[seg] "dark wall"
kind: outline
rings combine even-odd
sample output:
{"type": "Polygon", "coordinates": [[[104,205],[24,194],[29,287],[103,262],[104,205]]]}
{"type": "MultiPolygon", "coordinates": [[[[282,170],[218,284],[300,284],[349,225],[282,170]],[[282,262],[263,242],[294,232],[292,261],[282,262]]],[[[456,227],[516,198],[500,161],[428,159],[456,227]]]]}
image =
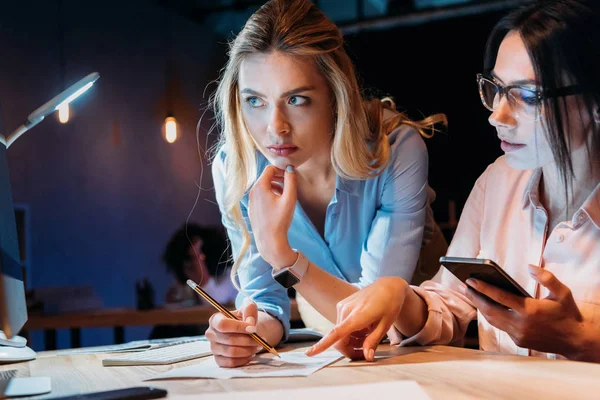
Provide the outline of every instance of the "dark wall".
{"type": "Polygon", "coordinates": [[[404,27],[380,31],[365,32],[347,37],[348,49],[366,88],[382,90],[395,98],[397,105],[412,117],[417,118],[435,113],[445,113],[449,121],[448,129],[427,140],[430,159],[430,184],[438,195],[433,207],[436,217],[441,221],[447,221],[448,200],[454,200],[459,213],[476,179],[501,153],[495,131],[487,122],[489,113],[480,102],[475,76],[482,69],[484,49],[487,37],[493,26],[503,13],[490,13],[471,17],[464,17],[409,27],[404,27]]]}

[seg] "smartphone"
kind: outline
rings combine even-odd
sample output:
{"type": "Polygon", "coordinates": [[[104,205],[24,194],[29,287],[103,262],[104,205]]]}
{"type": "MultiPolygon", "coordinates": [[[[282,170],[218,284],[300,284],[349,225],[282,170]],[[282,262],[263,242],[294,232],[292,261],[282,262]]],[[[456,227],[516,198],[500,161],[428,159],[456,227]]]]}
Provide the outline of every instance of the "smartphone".
{"type": "Polygon", "coordinates": [[[82,399],[89,400],[115,400],[120,399],[135,400],[139,400],[163,398],[167,396],[167,391],[163,389],[153,387],[142,386],[138,387],[132,387],[128,388],[104,391],[85,393],[80,394],[49,398],[48,400],[78,400],[82,399]]]}
{"type": "MultiPolygon", "coordinates": [[[[457,277],[461,281],[466,284],[466,280],[470,278],[474,278],[499,288],[515,295],[525,297],[531,297],[528,292],[524,289],[499,266],[494,261],[487,259],[452,257],[441,257],[440,262],[443,266],[457,277]]],[[[479,295],[496,304],[498,303],[478,291],[479,295]]]]}

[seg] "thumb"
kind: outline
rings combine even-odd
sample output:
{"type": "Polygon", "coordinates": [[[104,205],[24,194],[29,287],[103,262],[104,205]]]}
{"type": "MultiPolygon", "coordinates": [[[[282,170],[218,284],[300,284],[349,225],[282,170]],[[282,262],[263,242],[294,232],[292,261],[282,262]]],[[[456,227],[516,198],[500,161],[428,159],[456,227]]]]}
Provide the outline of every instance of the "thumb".
{"type": "Polygon", "coordinates": [[[247,298],[243,307],[242,308],[242,320],[250,325],[246,330],[250,333],[256,333],[256,327],[258,315],[258,308],[256,304],[251,299],[247,298]]]}
{"type": "Polygon", "coordinates": [[[529,266],[529,272],[532,278],[548,289],[550,293],[550,298],[560,299],[564,298],[570,294],[570,289],[557,279],[556,276],[549,271],[531,264],[529,266]]]}
{"type": "Polygon", "coordinates": [[[297,176],[294,168],[292,165],[288,165],[285,172],[284,181],[284,185],[282,197],[287,201],[295,205],[297,198],[297,176]]]}
{"type": "Polygon", "coordinates": [[[374,330],[367,336],[363,343],[363,353],[366,360],[371,362],[374,361],[374,353],[382,339],[385,334],[389,328],[389,325],[383,320],[378,323],[378,324],[374,330]]]}

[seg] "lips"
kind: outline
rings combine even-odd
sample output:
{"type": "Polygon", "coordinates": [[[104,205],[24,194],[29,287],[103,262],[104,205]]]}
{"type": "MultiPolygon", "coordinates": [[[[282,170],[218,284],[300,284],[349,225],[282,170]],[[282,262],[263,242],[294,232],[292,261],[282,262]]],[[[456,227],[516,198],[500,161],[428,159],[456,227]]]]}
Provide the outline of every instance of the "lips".
{"type": "Polygon", "coordinates": [[[499,137],[501,141],[501,149],[505,152],[510,152],[518,150],[526,146],[525,144],[513,143],[506,140],[501,137],[499,137]]]}
{"type": "Polygon", "coordinates": [[[282,156],[284,157],[288,156],[292,154],[298,150],[298,147],[293,145],[278,145],[274,146],[268,146],[267,148],[271,154],[278,156],[282,156]]]}

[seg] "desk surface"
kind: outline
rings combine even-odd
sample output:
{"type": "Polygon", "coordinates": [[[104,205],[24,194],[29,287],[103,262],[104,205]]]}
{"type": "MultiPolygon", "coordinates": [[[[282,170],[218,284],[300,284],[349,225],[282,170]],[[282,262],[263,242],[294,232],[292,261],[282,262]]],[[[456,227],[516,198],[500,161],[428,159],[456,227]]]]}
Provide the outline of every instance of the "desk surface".
{"type": "MultiPolygon", "coordinates": [[[[0,371],[17,370],[16,377],[41,376],[51,376],[53,392],[36,400],[55,396],[136,386],[153,386],[167,389],[171,398],[195,398],[203,392],[215,392],[290,389],[298,387],[309,387],[381,382],[395,380],[415,380],[422,386],[432,399],[573,399],[597,398],[600,391],[600,365],[596,364],[502,355],[467,349],[443,346],[398,348],[383,344],[376,352],[376,363],[354,362],[344,359],[307,377],[234,379],[226,380],[202,379],[143,381],[159,372],[203,361],[199,359],[169,366],[119,367],[103,367],[101,361],[108,354],[88,355],[56,356],[51,352],[39,352],[36,361],[0,366],[0,371]]],[[[401,393],[389,398],[401,399],[401,393]]],[[[301,344],[302,349],[309,344],[301,344]]]]}
{"type": "MultiPolygon", "coordinates": [[[[192,307],[178,308],[163,308],[148,310],[141,310],[121,308],[71,313],[42,315],[30,314],[24,330],[50,329],[75,328],[103,327],[151,325],[207,324],[210,316],[217,311],[210,304],[192,307]]],[[[291,320],[301,320],[295,299],[291,303],[291,320]]]]}

